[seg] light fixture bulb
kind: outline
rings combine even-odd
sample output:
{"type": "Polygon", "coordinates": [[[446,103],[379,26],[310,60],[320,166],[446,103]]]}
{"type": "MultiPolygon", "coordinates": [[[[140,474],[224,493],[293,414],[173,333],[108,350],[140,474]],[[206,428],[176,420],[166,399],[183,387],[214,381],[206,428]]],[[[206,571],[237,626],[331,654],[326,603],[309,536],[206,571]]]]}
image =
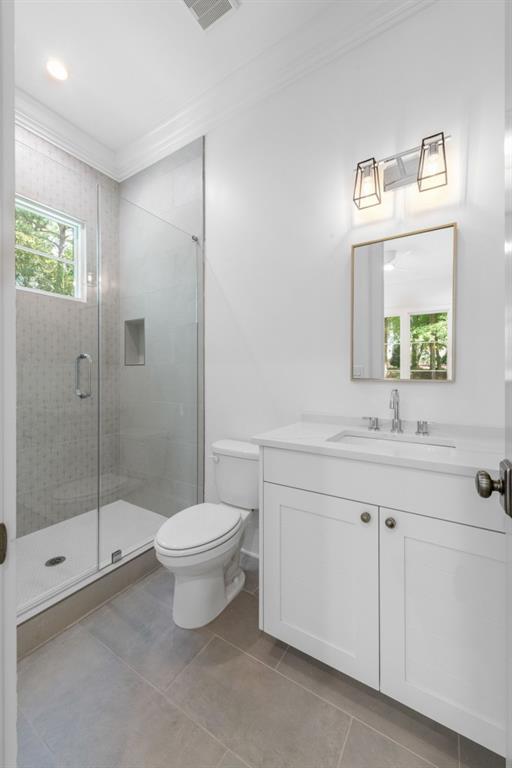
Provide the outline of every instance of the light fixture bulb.
{"type": "Polygon", "coordinates": [[[65,65],[59,60],[54,58],[50,58],[46,64],[46,69],[49,75],[53,78],[59,81],[64,81],[68,79],[68,71],[65,65]]]}
{"type": "Polygon", "coordinates": [[[375,190],[375,181],[372,173],[372,169],[369,167],[364,170],[362,179],[361,190],[361,196],[364,197],[374,194],[375,190]]]}
{"type": "Polygon", "coordinates": [[[357,208],[361,209],[380,204],[381,200],[380,191],[380,184],[378,166],[374,158],[358,163],[356,173],[354,189],[353,200],[357,208]]]}
{"type": "Polygon", "coordinates": [[[424,191],[447,185],[448,180],[447,170],[444,133],[442,132],[423,139],[420,152],[420,156],[417,179],[419,190],[424,191]]]}
{"type": "Polygon", "coordinates": [[[431,143],[425,156],[424,171],[426,176],[434,176],[441,172],[442,168],[442,158],[437,143],[431,143]]]}

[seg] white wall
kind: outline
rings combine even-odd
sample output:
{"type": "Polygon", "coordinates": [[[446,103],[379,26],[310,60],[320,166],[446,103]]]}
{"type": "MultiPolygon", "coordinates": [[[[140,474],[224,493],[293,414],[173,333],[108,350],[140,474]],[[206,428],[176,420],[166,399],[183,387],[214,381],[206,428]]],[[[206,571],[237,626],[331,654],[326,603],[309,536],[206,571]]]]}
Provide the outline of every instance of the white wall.
{"type": "MultiPolygon", "coordinates": [[[[443,0],[218,128],[206,137],[206,456],[211,442],[221,437],[243,438],[296,419],[305,409],[356,415],[387,415],[389,384],[349,381],[350,320],[350,244],[374,238],[456,220],[459,224],[456,382],[452,384],[404,383],[400,387],[404,417],[485,425],[502,425],[504,408],[503,307],[503,129],[504,117],[503,2],[443,0]],[[372,155],[382,157],[418,144],[422,137],[443,130],[454,136],[449,145],[449,187],[421,194],[414,188],[387,194],[383,205],[358,214],[351,200],[355,163],[372,155]]],[[[215,499],[211,464],[207,461],[206,498],[215,499]]]]}

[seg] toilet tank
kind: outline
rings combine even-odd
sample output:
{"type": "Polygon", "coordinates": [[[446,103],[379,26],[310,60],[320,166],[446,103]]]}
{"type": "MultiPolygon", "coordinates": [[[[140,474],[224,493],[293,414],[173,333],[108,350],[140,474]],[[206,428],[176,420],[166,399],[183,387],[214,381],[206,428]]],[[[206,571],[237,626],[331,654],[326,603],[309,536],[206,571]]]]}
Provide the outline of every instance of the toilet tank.
{"type": "Polygon", "coordinates": [[[220,501],[235,506],[247,509],[258,509],[259,448],[255,444],[232,440],[221,440],[213,443],[212,448],[216,485],[220,501]]]}

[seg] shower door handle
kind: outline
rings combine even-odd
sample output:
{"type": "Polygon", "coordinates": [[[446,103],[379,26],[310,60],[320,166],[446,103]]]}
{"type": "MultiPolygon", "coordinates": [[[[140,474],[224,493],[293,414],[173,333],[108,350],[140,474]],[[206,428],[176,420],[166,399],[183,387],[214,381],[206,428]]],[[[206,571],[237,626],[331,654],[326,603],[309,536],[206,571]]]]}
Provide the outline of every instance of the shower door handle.
{"type": "Polygon", "coordinates": [[[75,394],[81,399],[85,399],[91,397],[92,393],[92,359],[90,355],[86,353],[81,353],[76,357],[75,364],[75,394]],[[88,387],[86,391],[81,390],[81,361],[86,360],[88,364],[88,387]]]}

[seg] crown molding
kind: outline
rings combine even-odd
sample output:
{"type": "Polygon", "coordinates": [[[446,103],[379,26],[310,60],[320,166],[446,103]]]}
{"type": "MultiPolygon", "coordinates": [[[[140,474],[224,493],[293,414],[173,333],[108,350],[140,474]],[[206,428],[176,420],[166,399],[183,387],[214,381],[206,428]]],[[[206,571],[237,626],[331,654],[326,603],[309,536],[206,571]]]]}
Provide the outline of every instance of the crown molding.
{"type": "Polygon", "coordinates": [[[240,111],[251,107],[303,77],[353,50],[366,42],[433,4],[439,0],[386,0],[378,5],[363,3],[350,3],[354,9],[359,9],[355,23],[347,26],[347,0],[343,0],[319,15],[312,22],[286,38],[286,45],[281,41],[239,70],[165,123],[119,151],[117,155],[119,176],[123,180],[161,159],[208,132],[240,111]]]}
{"type": "Polygon", "coordinates": [[[237,113],[251,107],[318,69],[346,54],[439,1],[435,0],[383,0],[378,4],[362,3],[357,0],[343,0],[315,16],[311,22],[288,36],[239,69],[164,123],[135,141],[115,152],[106,147],[26,94],[18,92],[16,100],[16,120],[20,124],[116,180],[123,181],[210,131],[237,113]]]}
{"type": "Polygon", "coordinates": [[[20,89],[16,89],[15,98],[15,123],[30,131],[106,175],[118,181],[117,174],[116,153],[96,140],[88,134],[20,89]]]}

